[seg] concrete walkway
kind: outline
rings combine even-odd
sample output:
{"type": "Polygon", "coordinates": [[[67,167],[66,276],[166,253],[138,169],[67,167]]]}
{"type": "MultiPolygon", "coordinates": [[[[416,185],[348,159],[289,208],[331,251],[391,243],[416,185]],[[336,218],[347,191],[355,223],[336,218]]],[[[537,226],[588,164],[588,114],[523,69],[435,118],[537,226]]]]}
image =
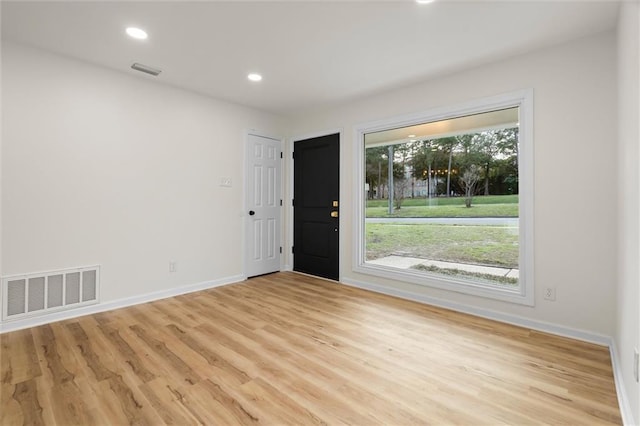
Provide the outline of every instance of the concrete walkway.
{"type": "Polygon", "coordinates": [[[475,273],[479,273],[512,278],[519,278],[519,269],[493,267],[449,262],[438,261],[418,258],[395,255],[391,255],[383,258],[368,261],[368,263],[402,269],[409,269],[417,265],[433,266],[444,269],[457,269],[463,271],[475,273]]]}

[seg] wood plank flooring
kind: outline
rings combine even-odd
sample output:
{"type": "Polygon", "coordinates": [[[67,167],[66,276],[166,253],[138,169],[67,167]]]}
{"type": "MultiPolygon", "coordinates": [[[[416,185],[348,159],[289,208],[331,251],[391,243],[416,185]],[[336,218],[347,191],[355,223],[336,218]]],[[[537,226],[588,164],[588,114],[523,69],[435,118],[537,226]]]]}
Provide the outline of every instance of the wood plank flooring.
{"type": "Polygon", "coordinates": [[[223,287],[1,335],[1,425],[200,424],[299,424],[414,425],[418,424],[511,425],[540,424],[621,424],[608,349],[598,346],[355,289],[293,273],[278,273],[223,287]]]}

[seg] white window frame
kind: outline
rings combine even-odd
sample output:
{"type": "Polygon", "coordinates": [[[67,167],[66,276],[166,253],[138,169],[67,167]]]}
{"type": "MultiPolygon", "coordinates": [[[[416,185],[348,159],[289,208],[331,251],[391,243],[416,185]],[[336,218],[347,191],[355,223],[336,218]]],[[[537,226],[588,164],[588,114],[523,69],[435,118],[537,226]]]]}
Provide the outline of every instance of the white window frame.
{"type": "Polygon", "coordinates": [[[355,244],[353,264],[353,271],[360,273],[393,280],[520,304],[534,306],[534,216],[533,212],[534,198],[533,109],[533,89],[528,89],[476,100],[450,107],[436,108],[423,112],[366,123],[356,126],[355,135],[354,200],[354,238],[355,244]],[[365,168],[365,151],[364,134],[397,128],[512,107],[519,107],[519,275],[519,289],[510,289],[493,285],[421,271],[405,270],[367,263],[365,259],[365,221],[366,207],[364,166],[365,168]]]}

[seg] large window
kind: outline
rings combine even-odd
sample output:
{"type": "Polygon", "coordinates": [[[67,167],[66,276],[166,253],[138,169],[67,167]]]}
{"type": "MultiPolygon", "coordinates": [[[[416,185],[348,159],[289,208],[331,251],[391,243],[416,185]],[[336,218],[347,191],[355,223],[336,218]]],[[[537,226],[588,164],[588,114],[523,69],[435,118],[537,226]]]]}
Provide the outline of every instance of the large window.
{"type": "Polygon", "coordinates": [[[532,210],[531,92],[522,93],[475,102],[468,105],[360,127],[358,135],[362,168],[358,172],[359,192],[357,237],[359,244],[356,271],[447,289],[528,304],[533,304],[532,210]]]}

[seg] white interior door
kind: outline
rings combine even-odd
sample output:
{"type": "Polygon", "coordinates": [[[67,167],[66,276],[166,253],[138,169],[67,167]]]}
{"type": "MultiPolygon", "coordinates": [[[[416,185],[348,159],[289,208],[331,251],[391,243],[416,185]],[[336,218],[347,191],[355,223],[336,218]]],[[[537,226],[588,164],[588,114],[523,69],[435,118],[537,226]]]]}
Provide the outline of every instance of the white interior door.
{"type": "Polygon", "coordinates": [[[247,174],[246,249],[245,275],[249,277],[279,271],[280,267],[281,246],[280,242],[281,236],[281,141],[249,134],[247,150],[247,174]]]}

